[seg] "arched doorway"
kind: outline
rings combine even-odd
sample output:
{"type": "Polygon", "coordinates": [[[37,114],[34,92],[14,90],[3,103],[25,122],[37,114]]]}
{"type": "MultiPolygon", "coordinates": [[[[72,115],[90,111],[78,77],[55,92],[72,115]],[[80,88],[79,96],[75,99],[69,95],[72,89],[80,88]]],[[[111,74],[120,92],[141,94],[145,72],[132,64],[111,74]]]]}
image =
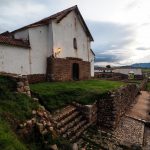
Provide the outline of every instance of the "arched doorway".
{"type": "Polygon", "coordinates": [[[72,68],[72,79],[75,80],[79,80],[79,64],[75,63],[73,63],[72,68]]]}

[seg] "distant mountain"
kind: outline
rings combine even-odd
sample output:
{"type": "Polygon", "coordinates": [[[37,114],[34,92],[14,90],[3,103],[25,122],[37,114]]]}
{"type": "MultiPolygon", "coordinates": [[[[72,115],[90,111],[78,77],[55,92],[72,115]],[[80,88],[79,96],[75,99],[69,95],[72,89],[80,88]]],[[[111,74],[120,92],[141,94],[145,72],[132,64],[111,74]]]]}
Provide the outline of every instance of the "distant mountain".
{"type": "Polygon", "coordinates": [[[130,65],[133,67],[135,67],[138,68],[136,67],[141,68],[150,68],[150,63],[138,63],[130,65]]]}

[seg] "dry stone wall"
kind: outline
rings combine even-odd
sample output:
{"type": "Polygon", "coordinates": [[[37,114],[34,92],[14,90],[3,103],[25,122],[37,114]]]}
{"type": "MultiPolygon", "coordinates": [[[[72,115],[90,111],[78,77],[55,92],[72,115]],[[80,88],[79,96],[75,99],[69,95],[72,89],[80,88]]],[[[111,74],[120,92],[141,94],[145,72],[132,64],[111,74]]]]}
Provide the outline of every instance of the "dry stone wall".
{"type": "Polygon", "coordinates": [[[141,83],[139,88],[141,89],[139,90],[146,90],[148,81],[148,79],[144,79],[141,83]]]}
{"type": "Polygon", "coordinates": [[[73,101],[73,105],[77,107],[77,108],[88,121],[88,122],[92,124],[92,123],[96,123],[97,121],[97,102],[93,103],[95,104],[89,105],[84,105],[74,102],[73,101]]]}
{"type": "Polygon", "coordinates": [[[28,80],[27,76],[21,76],[13,74],[4,73],[0,73],[0,75],[5,76],[15,81],[16,83],[16,89],[13,89],[20,93],[22,93],[28,95],[30,98],[31,96],[31,94],[28,80]]]}
{"type": "Polygon", "coordinates": [[[17,85],[17,90],[20,94],[21,93],[28,95],[30,98],[31,96],[31,94],[28,80],[27,76],[23,76],[19,77],[16,77],[17,85]]]}
{"type": "Polygon", "coordinates": [[[126,111],[130,108],[131,104],[135,102],[135,99],[139,92],[140,91],[138,86],[135,84],[129,84],[116,90],[111,92],[109,92],[103,95],[101,99],[97,102],[98,112],[98,117],[97,122],[100,127],[105,128],[112,130],[114,128],[116,128],[120,120],[120,119],[126,111]]]}

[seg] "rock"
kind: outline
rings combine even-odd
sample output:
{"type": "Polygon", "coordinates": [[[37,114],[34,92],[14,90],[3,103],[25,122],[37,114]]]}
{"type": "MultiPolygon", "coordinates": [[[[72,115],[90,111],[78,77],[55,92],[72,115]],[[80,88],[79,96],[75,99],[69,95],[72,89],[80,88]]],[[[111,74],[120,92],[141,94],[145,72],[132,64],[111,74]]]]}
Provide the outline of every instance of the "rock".
{"type": "Polygon", "coordinates": [[[41,117],[43,117],[43,112],[39,111],[37,111],[37,115],[41,117]]]}
{"type": "Polygon", "coordinates": [[[39,110],[44,110],[45,112],[45,107],[41,105],[39,106],[39,110]]]}
{"type": "Polygon", "coordinates": [[[24,83],[22,82],[17,82],[17,86],[19,87],[23,87],[24,85],[24,83]]]}
{"type": "Polygon", "coordinates": [[[55,144],[53,145],[52,145],[49,147],[53,150],[58,150],[57,145],[55,144]]]}
{"type": "Polygon", "coordinates": [[[77,143],[74,143],[72,149],[73,150],[78,150],[78,146],[77,143]]]}
{"type": "Polygon", "coordinates": [[[26,120],[27,126],[32,126],[32,120],[28,120],[27,122],[26,120]]]}
{"type": "Polygon", "coordinates": [[[36,110],[32,110],[32,115],[36,115],[37,111],[36,113],[36,110]]]}
{"type": "Polygon", "coordinates": [[[24,123],[23,126],[26,127],[27,123],[24,123]]]}
{"type": "Polygon", "coordinates": [[[24,82],[25,86],[29,86],[29,85],[28,81],[26,81],[24,82]]]}
{"type": "Polygon", "coordinates": [[[31,92],[29,91],[27,91],[27,94],[30,98],[31,96],[31,92]]]}
{"type": "Polygon", "coordinates": [[[43,124],[41,123],[36,123],[40,133],[42,133],[42,132],[44,128],[43,124]]]}
{"type": "Polygon", "coordinates": [[[32,118],[32,122],[33,124],[36,123],[36,118],[32,118]]]}
{"type": "Polygon", "coordinates": [[[47,129],[44,130],[40,133],[43,135],[44,135],[49,132],[47,130],[47,129]]]}
{"type": "Polygon", "coordinates": [[[17,91],[20,93],[24,92],[24,88],[23,87],[19,87],[18,89],[17,87],[17,91]]]}
{"type": "Polygon", "coordinates": [[[38,102],[40,100],[37,98],[31,98],[35,101],[38,102]]]}
{"type": "Polygon", "coordinates": [[[52,125],[50,121],[48,123],[47,121],[47,126],[51,127],[50,126],[52,125]]]}
{"type": "Polygon", "coordinates": [[[28,86],[24,86],[24,90],[26,91],[30,91],[30,87],[28,86]]]}
{"type": "Polygon", "coordinates": [[[49,130],[52,131],[55,129],[52,127],[50,127],[49,130]]]}
{"type": "Polygon", "coordinates": [[[19,126],[20,128],[24,128],[24,124],[20,124],[19,126]]]}

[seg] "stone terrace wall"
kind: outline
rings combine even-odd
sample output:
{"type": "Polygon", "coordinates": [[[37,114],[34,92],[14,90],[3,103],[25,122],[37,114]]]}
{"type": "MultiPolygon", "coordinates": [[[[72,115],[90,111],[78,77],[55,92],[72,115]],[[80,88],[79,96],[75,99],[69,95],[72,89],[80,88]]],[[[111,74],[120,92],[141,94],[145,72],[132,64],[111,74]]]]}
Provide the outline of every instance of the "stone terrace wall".
{"type": "Polygon", "coordinates": [[[49,81],[63,81],[72,80],[72,67],[73,63],[75,63],[79,64],[79,80],[89,79],[91,75],[90,74],[90,62],[82,61],[81,59],[75,58],[65,58],[67,59],[61,58],[48,58],[47,63],[47,77],[49,81]]]}
{"type": "Polygon", "coordinates": [[[139,88],[141,89],[139,90],[146,90],[148,81],[148,79],[144,79],[141,83],[139,88]]]}
{"type": "Polygon", "coordinates": [[[21,77],[17,77],[15,78],[17,83],[17,90],[20,94],[21,93],[28,95],[30,98],[31,96],[31,94],[28,80],[27,76],[23,76],[21,77]]]}
{"type": "Polygon", "coordinates": [[[15,90],[20,93],[26,94],[27,96],[31,97],[31,94],[28,80],[27,76],[20,76],[13,74],[4,73],[0,73],[1,76],[5,76],[8,77],[16,82],[16,89],[15,90]]]}
{"type": "Polygon", "coordinates": [[[120,119],[124,113],[125,113],[128,108],[130,108],[131,104],[135,102],[135,99],[139,92],[139,89],[137,85],[133,84],[127,84],[129,85],[120,88],[114,91],[106,93],[107,94],[103,95],[101,99],[97,102],[98,112],[98,116],[97,122],[100,127],[112,130],[114,128],[116,128],[120,120],[120,119]]]}
{"type": "MultiPolygon", "coordinates": [[[[128,79],[128,75],[123,74],[119,73],[95,73],[95,77],[98,78],[106,78],[114,80],[123,80],[128,79]]],[[[143,80],[143,75],[136,75],[133,77],[137,80],[143,80]]]]}
{"type": "Polygon", "coordinates": [[[93,103],[95,104],[88,105],[84,105],[74,102],[73,101],[73,105],[77,107],[77,108],[88,121],[88,122],[92,124],[92,123],[96,123],[97,121],[97,102],[93,103]]]}

